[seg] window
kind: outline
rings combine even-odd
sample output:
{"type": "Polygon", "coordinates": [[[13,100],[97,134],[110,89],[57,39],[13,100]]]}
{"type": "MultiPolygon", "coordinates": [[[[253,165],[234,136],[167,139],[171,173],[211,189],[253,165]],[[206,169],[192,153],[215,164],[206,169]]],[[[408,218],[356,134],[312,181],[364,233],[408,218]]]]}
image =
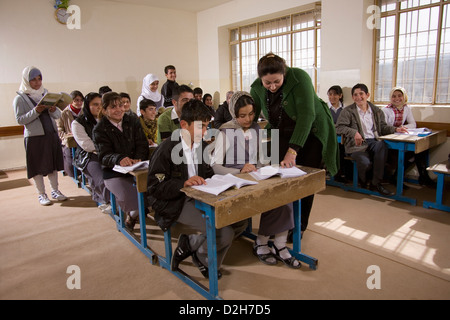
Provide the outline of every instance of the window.
{"type": "Polygon", "coordinates": [[[258,77],[257,72],[257,66],[259,59],[267,53],[272,52],[280,56],[285,59],[288,66],[301,68],[307,72],[310,76],[317,91],[318,89],[318,72],[320,69],[320,28],[321,26],[320,3],[316,3],[314,8],[309,10],[273,19],[231,29],[230,36],[232,87],[234,91],[241,90],[249,91],[252,83],[258,77]]]}
{"type": "Polygon", "coordinates": [[[376,31],[377,44],[376,48],[374,100],[378,103],[389,103],[389,91],[396,86],[404,87],[408,93],[409,103],[418,104],[450,104],[450,0],[380,0],[381,16],[381,28],[376,31]]]}

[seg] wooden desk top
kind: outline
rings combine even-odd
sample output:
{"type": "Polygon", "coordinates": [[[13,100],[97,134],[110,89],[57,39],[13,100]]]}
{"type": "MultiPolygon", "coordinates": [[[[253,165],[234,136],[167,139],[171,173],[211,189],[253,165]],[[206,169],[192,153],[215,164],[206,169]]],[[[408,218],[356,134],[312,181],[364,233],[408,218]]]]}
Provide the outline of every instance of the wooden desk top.
{"type": "Polygon", "coordinates": [[[445,142],[447,138],[447,133],[445,130],[433,131],[430,135],[424,137],[420,137],[415,135],[397,134],[393,134],[382,136],[381,135],[380,139],[398,142],[415,143],[415,152],[416,154],[432,148],[432,147],[436,146],[445,142]]]}
{"type": "MultiPolygon", "coordinates": [[[[220,229],[233,223],[238,222],[264,212],[298,200],[326,189],[325,177],[325,170],[316,169],[305,167],[299,167],[308,174],[301,177],[283,179],[278,176],[261,181],[256,185],[246,186],[239,189],[230,189],[222,193],[217,196],[188,187],[181,190],[188,196],[214,207],[215,209],[215,216],[216,228],[220,229]]],[[[239,174],[238,177],[249,180],[255,180],[248,174],[239,174]]]]}
{"type": "Polygon", "coordinates": [[[448,162],[449,161],[443,161],[443,162],[436,164],[426,169],[433,172],[434,172],[446,174],[450,175],[450,168],[449,170],[446,166],[448,162]]]}

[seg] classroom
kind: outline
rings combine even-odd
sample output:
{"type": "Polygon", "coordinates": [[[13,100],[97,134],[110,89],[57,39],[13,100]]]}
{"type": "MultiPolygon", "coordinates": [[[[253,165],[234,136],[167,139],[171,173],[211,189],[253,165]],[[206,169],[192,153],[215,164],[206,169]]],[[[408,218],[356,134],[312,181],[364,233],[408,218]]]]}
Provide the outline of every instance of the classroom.
{"type": "MultiPolygon", "coordinates": [[[[201,300],[205,298],[165,269],[153,264],[119,232],[115,221],[101,212],[92,197],[69,176],[58,173],[59,187],[68,200],[40,206],[33,180],[28,178],[23,126],[17,124],[13,104],[26,66],[34,66],[42,72],[43,86],[50,92],[97,92],[101,86],[109,86],[115,93],[128,93],[132,112],[136,111],[144,77],[153,73],[159,80],[159,91],[166,81],[164,66],[176,66],[176,82],[211,95],[214,110],[224,103],[228,91],[250,91],[252,83],[258,78],[257,65],[259,59],[271,52],[283,57],[289,66],[303,69],[310,76],[312,87],[319,98],[327,103],[329,87],[342,86],[344,107],[353,104],[351,88],[360,83],[366,84],[371,95],[369,101],[381,109],[389,104],[391,89],[398,86],[407,88],[410,107],[418,128],[425,127],[440,133],[438,143],[426,147],[428,166],[450,161],[450,3],[446,0],[185,0],[66,0],[74,11],[72,25],[58,22],[57,5],[64,1],[0,1],[0,93],[3,101],[0,122],[0,200],[3,225],[0,230],[0,300],[81,300],[201,300]],[[81,272],[81,289],[68,287],[71,266],[77,266],[81,272]]],[[[242,237],[234,241],[222,264],[223,276],[218,282],[220,297],[229,300],[444,300],[450,299],[450,252],[448,248],[450,226],[448,180],[442,177],[443,209],[425,208],[425,203],[434,203],[439,189],[418,184],[419,171],[413,166],[404,172],[404,183],[386,185],[397,194],[390,198],[362,190],[355,184],[340,185],[326,176],[326,187],[316,193],[308,227],[302,239],[302,251],[320,260],[316,271],[304,264],[299,270],[280,265],[264,266],[252,252],[252,242],[242,237]],[[372,286],[373,275],[379,275],[375,282],[381,286],[372,286]]],[[[147,226],[148,243],[155,251],[164,252],[164,232],[151,220],[147,226]]],[[[207,286],[196,267],[183,261],[182,266],[207,286]]],[[[172,231],[172,242],[175,249],[180,230],[177,224],[172,231]]],[[[257,231],[260,216],[253,216],[253,232],[257,231]]],[[[427,171],[434,181],[439,181],[436,172],[427,171]]]]}

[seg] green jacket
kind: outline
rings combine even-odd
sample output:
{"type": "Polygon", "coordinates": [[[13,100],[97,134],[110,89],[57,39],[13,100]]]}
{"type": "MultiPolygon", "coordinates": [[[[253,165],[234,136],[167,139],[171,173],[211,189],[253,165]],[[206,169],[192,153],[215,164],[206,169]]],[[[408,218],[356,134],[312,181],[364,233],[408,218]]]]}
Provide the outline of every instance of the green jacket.
{"type": "MultiPolygon", "coordinates": [[[[335,128],[333,120],[327,104],[317,96],[313,87],[312,82],[308,74],[303,70],[296,68],[287,68],[283,89],[283,99],[282,104],[285,111],[292,120],[296,121],[294,132],[289,142],[290,143],[303,147],[311,131],[319,139],[323,146],[322,157],[327,169],[331,175],[335,175],[338,169],[339,161],[338,147],[335,128]]],[[[266,101],[266,90],[263,86],[259,78],[252,84],[250,92],[255,101],[256,110],[256,114],[259,115],[261,111],[266,119],[269,119],[266,101]]],[[[265,128],[270,129],[270,124],[265,128]]]]}
{"type": "Polygon", "coordinates": [[[164,140],[171,137],[172,132],[173,132],[177,129],[181,128],[179,121],[179,119],[174,120],[173,121],[171,116],[173,107],[171,108],[166,108],[166,110],[158,117],[157,124],[157,143],[158,145],[164,140]]]}

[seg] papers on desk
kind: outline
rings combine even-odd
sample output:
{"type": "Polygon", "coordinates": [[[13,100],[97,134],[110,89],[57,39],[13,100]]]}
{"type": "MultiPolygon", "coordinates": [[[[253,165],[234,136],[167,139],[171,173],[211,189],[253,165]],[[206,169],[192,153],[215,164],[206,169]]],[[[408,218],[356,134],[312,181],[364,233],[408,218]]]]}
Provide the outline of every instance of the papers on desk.
{"type": "Polygon", "coordinates": [[[254,185],[259,183],[249,180],[239,178],[231,174],[225,175],[215,175],[211,178],[205,180],[207,184],[198,186],[192,186],[192,188],[205,192],[216,195],[216,196],[230,188],[234,187],[238,189],[244,186],[249,185],[254,185]]]}
{"type": "Polygon", "coordinates": [[[432,130],[431,130],[427,128],[419,128],[409,129],[408,127],[408,133],[397,133],[395,134],[407,135],[411,135],[420,136],[418,137],[426,136],[432,133],[432,130]]]}
{"type": "Polygon", "coordinates": [[[135,164],[131,166],[123,166],[115,165],[113,169],[114,171],[125,174],[129,173],[129,172],[141,170],[148,169],[149,164],[149,160],[145,161],[142,161],[135,164]]]}
{"type": "Polygon", "coordinates": [[[284,168],[271,166],[267,166],[261,168],[254,172],[251,172],[250,175],[257,180],[264,180],[277,175],[281,176],[281,178],[289,178],[302,176],[307,174],[307,173],[296,167],[288,168],[284,168]]]}

